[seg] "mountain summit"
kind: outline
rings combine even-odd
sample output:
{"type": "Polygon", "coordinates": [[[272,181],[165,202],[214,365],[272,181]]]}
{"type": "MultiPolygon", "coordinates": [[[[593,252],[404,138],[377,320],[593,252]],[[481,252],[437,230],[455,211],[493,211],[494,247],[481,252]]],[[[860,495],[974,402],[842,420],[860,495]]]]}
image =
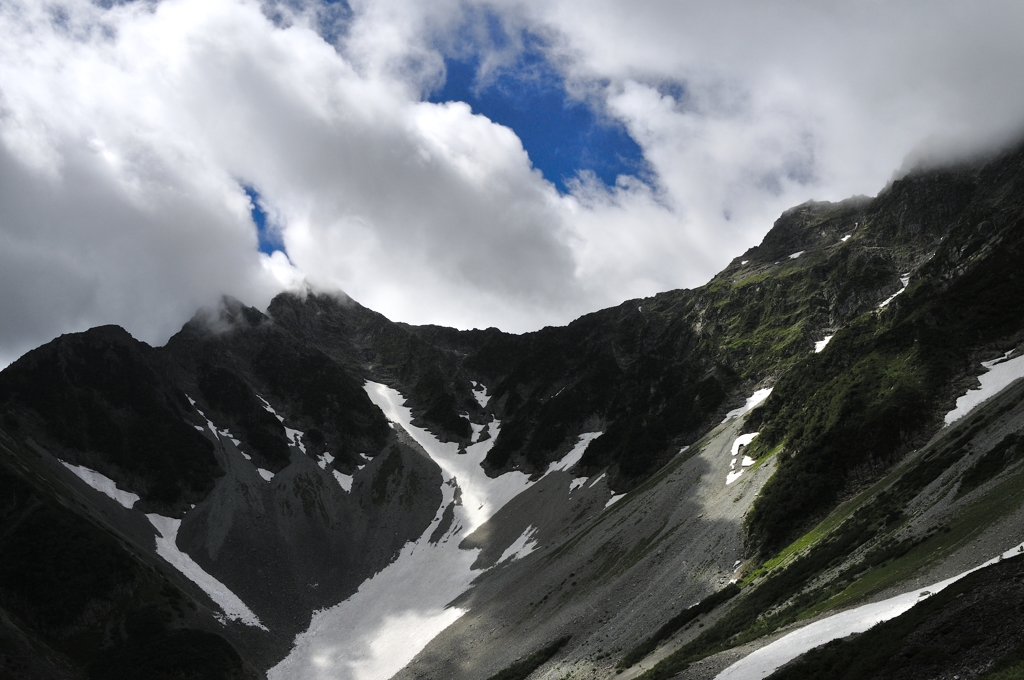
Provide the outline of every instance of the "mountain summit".
{"type": "Polygon", "coordinates": [[[1022,561],[1011,553],[1024,539],[1024,357],[1024,148],[982,161],[908,174],[872,199],[803,204],[784,213],[763,239],[701,288],[666,292],[525,335],[398,324],[340,294],[281,294],[262,312],[231,299],[198,314],[162,347],[149,347],[114,325],[59,337],[11,364],[0,376],[0,666],[13,678],[711,678],[761,677],[816,646],[887,619],[886,628],[817,649],[779,670],[779,677],[934,677],[952,671],[966,678],[1023,668],[1024,622],[1002,614],[1001,603],[1015,608],[1022,561]],[[967,576],[965,572],[1005,553],[1006,559],[967,576]]]}

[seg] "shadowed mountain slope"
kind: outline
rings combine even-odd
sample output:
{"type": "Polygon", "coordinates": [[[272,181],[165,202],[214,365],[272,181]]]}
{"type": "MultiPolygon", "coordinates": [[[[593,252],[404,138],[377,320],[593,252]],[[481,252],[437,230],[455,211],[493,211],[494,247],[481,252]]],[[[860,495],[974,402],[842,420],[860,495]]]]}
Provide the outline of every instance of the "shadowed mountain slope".
{"type": "Polygon", "coordinates": [[[291,651],[316,617],[378,579],[449,541],[474,554],[463,589],[443,612],[459,611],[398,676],[481,679],[509,670],[541,677],[672,677],[804,620],[875,596],[961,557],[979,534],[1005,540],[1015,531],[999,523],[1016,512],[1022,411],[1019,385],[949,428],[943,419],[990,361],[1017,360],[1024,332],[1024,150],[1016,149],[987,160],[910,174],[872,198],[805,204],[785,212],[763,239],[704,286],[626,302],[559,326],[521,335],[395,323],[342,295],[282,293],[262,312],[229,299],[193,319],[163,347],[152,348],[114,326],[66,335],[30,352],[0,373],[6,567],[0,606],[6,649],[27,677],[117,673],[157,646],[187,664],[208,664],[212,678],[270,670],[291,651]],[[58,608],[32,566],[47,561],[97,577],[58,608]],[[749,397],[772,391],[762,406],[740,414],[749,397]]]}

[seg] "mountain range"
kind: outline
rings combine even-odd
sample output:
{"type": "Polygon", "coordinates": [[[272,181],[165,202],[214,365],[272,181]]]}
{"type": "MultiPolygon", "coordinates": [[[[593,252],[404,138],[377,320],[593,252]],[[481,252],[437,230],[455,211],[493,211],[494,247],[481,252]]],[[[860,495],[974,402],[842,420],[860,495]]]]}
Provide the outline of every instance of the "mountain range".
{"type": "Polygon", "coordinates": [[[871,198],[806,203],[784,212],[764,238],[699,289],[664,292],[524,335],[395,323],[340,293],[281,293],[263,312],[232,299],[200,312],[162,347],[150,347],[114,325],[62,336],[24,355],[0,373],[0,669],[10,678],[423,678],[496,679],[841,677],[858,678],[1010,678],[1024,672],[1024,506],[1024,146],[997,155],[908,173],[871,198]]]}

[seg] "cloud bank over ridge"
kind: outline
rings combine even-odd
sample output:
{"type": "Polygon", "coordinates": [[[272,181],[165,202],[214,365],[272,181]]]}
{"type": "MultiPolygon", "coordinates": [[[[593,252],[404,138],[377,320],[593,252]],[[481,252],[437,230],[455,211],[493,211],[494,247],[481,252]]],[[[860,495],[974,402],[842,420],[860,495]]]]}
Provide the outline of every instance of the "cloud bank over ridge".
{"type": "Polygon", "coordinates": [[[391,0],[339,4],[172,0],[98,4],[86,1],[3,0],[0,4],[0,304],[0,365],[60,333],[117,322],[144,340],[160,343],[198,308],[228,294],[262,306],[279,290],[305,282],[321,290],[339,289],[396,320],[521,331],[570,320],[583,312],[662,290],[699,285],[741,251],[757,243],[783,209],[811,198],[832,200],[880,190],[909,153],[926,147],[931,154],[996,146],[1021,131],[1024,8],[1017,3],[779,3],[611,2],[475,2],[391,0]],[[431,102],[445,82],[446,66],[473,53],[481,87],[532,76],[523,66],[524,35],[558,74],[567,97],[626,130],[642,151],[647,171],[606,184],[584,168],[563,192],[533,162],[516,131],[478,114],[466,102],[431,102]],[[249,195],[253,193],[285,252],[260,253],[249,195]]]}

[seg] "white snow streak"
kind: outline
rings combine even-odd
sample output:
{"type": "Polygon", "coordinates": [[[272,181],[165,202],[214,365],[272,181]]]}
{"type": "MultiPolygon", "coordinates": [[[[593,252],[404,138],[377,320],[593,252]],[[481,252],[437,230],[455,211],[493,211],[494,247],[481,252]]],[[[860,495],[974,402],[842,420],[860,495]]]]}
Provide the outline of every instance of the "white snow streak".
{"type": "Polygon", "coordinates": [[[284,417],[279,415],[266,399],[261,396],[260,394],[255,395],[262,401],[265,409],[267,411],[276,417],[280,422],[284,423],[284,417]]]}
{"type": "Polygon", "coordinates": [[[599,432],[584,433],[580,435],[577,443],[572,450],[568,453],[560,460],[550,464],[545,474],[555,471],[566,471],[576,465],[582,457],[587,447],[593,439],[598,437],[603,433],[599,432]]]}
{"type": "Polygon", "coordinates": [[[275,474],[263,468],[257,468],[257,471],[262,478],[268,482],[272,480],[275,474]]]}
{"type": "Polygon", "coordinates": [[[411,424],[411,414],[399,392],[371,381],[364,386],[372,401],[383,410],[388,419],[402,426],[442,469],[444,498],[431,525],[418,540],[406,544],[395,561],[360,586],[358,592],[340,604],[315,614],[308,630],[297,637],[291,654],[267,674],[271,680],[386,680],[408,663],[426,644],[465,612],[446,605],[469,587],[476,574],[470,569],[480,551],[458,549],[461,538],[475,530],[510,500],[531,485],[526,474],[512,471],[494,479],[488,478],[480,464],[499,432],[501,423],[491,422],[491,439],[470,446],[460,455],[457,444],[439,442],[432,434],[411,424]],[[448,534],[434,545],[428,541],[458,487],[463,502],[455,507],[455,518],[448,534]]]}
{"type": "Polygon", "coordinates": [[[900,277],[902,288],[897,291],[878,305],[879,309],[885,308],[896,297],[905,291],[909,284],[910,275],[908,273],[900,277]]]}
{"type": "Polygon", "coordinates": [[[606,503],[605,508],[609,507],[623,498],[625,494],[616,494],[611,497],[606,503]]]}
{"type": "Polygon", "coordinates": [[[354,476],[346,475],[337,470],[332,470],[332,474],[344,491],[349,492],[351,491],[354,476]]]}
{"type": "Polygon", "coordinates": [[[473,394],[481,407],[486,407],[489,399],[486,388],[482,383],[472,382],[473,388],[473,394]]]}
{"type": "Polygon", "coordinates": [[[537,545],[536,537],[537,529],[532,526],[528,526],[524,531],[503,553],[497,563],[519,559],[533,552],[537,545]]]}
{"type": "Polygon", "coordinates": [[[726,481],[726,485],[729,485],[736,481],[743,474],[745,467],[750,467],[756,462],[748,456],[743,456],[742,461],[737,457],[740,453],[740,448],[748,446],[759,433],[755,432],[741,435],[734,440],[731,449],[731,454],[730,471],[727,475],[726,481]],[[742,463],[738,469],[737,463],[742,463]]]}
{"type": "Polygon", "coordinates": [[[737,418],[743,415],[763,402],[772,392],[772,388],[766,388],[756,391],[746,401],[744,405],[727,413],[722,423],[728,422],[729,420],[737,418]]]}
{"type": "Polygon", "coordinates": [[[176,547],[176,536],[182,520],[165,517],[155,514],[145,515],[156,529],[159,535],[156,539],[156,550],[159,555],[206,593],[221,608],[228,619],[240,621],[247,625],[268,630],[251,610],[227,587],[204,570],[189,556],[176,547]]]}
{"type": "Polygon", "coordinates": [[[844,236],[840,239],[840,242],[846,242],[852,236],[849,234],[844,236]]]}
{"type": "Polygon", "coordinates": [[[801,250],[803,251],[798,251],[794,253],[789,255],[789,259],[796,259],[800,257],[805,251],[801,250]]]}
{"type": "Polygon", "coordinates": [[[759,433],[755,432],[741,435],[734,440],[731,451],[731,456],[736,456],[739,452],[739,448],[748,446],[759,433]]]}
{"type": "Polygon", "coordinates": [[[823,339],[819,341],[815,342],[814,351],[815,353],[819,353],[827,346],[830,341],[834,336],[835,334],[827,336],[823,339]]]}
{"type": "Polygon", "coordinates": [[[1014,352],[1012,350],[999,359],[981,363],[988,371],[980,376],[981,388],[970,390],[964,395],[957,399],[956,408],[945,415],[944,421],[947,426],[964,416],[976,407],[1018,379],[1024,377],[1024,354],[1013,359],[1006,359],[1014,352]]]}
{"type": "Polygon", "coordinates": [[[103,475],[84,466],[75,466],[61,460],[64,466],[92,488],[106,495],[127,509],[131,509],[140,496],[131,492],[118,489],[114,481],[103,475]]]}
{"type": "Polygon", "coordinates": [[[730,485],[742,476],[744,470],[740,469],[738,470],[730,471],[727,475],[726,482],[726,486],[730,485]]]}
{"type": "Polygon", "coordinates": [[[304,432],[286,427],[285,428],[285,433],[291,444],[299,448],[302,453],[305,454],[306,450],[302,440],[304,432]]]}
{"type": "Polygon", "coordinates": [[[730,666],[717,676],[715,680],[761,680],[789,661],[803,653],[832,640],[865,631],[878,623],[894,618],[908,610],[927,594],[935,594],[968,574],[996,562],[1001,558],[1014,556],[1024,549],[1024,543],[996,557],[944,581],[878,602],[869,604],[822,619],[793,632],[758,650],[730,666]]]}

